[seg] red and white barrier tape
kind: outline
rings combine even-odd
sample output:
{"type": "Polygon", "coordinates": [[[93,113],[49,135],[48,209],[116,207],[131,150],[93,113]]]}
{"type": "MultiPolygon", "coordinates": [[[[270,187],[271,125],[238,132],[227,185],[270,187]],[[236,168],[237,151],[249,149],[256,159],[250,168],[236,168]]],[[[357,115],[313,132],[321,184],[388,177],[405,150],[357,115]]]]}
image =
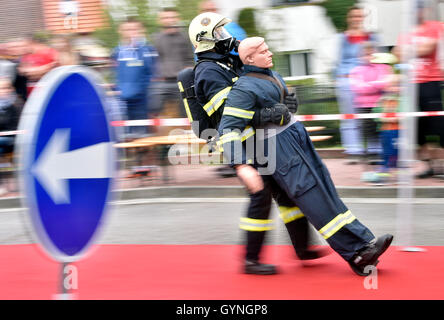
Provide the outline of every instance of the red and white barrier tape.
{"type": "MultiPolygon", "coordinates": [[[[377,113],[355,114],[335,114],[313,115],[295,115],[296,119],[300,121],[309,121],[332,120],[366,119],[389,118],[397,119],[395,118],[414,117],[439,116],[444,116],[444,111],[428,111],[426,112],[410,112],[388,113],[377,113]]],[[[112,125],[117,127],[130,126],[186,126],[190,124],[187,118],[172,118],[170,119],[153,119],[137,120],[117,121],[113,121],[112,125]]]]}
{"type": "MultiPolygon", "coordinates": [[[[427,111],[425,112],[410,112],[388,113],[377,113],[355,114],[335,114],[313,115],[295,115],[296,119],[300,121],[311,121],[334,120],[364,119],[388,118],[399,119],[399,118],[412,117],[444,116],[444,111],[427,111]]],[[[169,119],[152,119],[136,120],[116,121],[112,121],[111,125],[117,127],[136,126],[189,126],[190,124],[188,118],[171,118],[169,119]]],[[[0,132],[0,136],[5,136],[21,134],[25,131],[13,130],[15,131],[4,131],[0,132]]]]}
{"type": "Polygon", "coordinates": [[[112,121],[112,126],[120,127],[125,126],[187,126],[191,124],[187,118],[171,118],[169,119],[152,119],[136,120],[116,121],[112,121]]]}

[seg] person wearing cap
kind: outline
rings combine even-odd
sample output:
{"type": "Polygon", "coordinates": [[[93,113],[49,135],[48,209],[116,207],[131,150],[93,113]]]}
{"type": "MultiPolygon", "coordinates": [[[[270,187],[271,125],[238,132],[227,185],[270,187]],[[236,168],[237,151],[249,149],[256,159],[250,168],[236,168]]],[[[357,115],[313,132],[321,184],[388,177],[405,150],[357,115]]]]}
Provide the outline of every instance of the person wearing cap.
{"type": "MultiPolygon", "coordinates": [[[[242,143],[241,132],[249,125],[254,114],[270,103],[278,103],[287,90],[285,83],[279,74],[270,70],[273,65],[272,54],[263,38],[253,37],[242,41],[238,49],[240,58],[244,64],[244,73],[235,84],[228,95],[218,131],[220,135],[219,143],[227,159],[236,169],[238,176],[250,192],[260,192],[264,187],[262,181],[264,177],[269,177],[280,187],[298,210],[298,214],[307,218],[329,244],[350,266],[355,273],[362,276],[368,275],[378,262],[378,258],[386,251],[393,239],[393,235],[386,235],[376,238],[371,231],[358,220],[340,199],[327,169],[318,155],[304,126],[293,117],[285,126],[269,124],[257,129],[256,147],[260,146],[260,141],[263,140],[262,149],[267,160],[259,159],[258,154],[249,153],[242,143]],[[232,113],[232,109],[240,110],[232,113]]],[[[268,217],[264,215],[253,219],[261,219],[264,224],[268,217]]],[[[251,223],[249,215],[246,222],[251,223]]]]}
{"type": "MultiPolygon", "coordinates": [[[[206,12],[199,15],[192,20],[189,27],[189,36],[198,59],[195,69],[194,86],[196,97],[202,108],[204,115],[196,115],[199,119],[189,119],[196,121],[206,115],[208,121],[197,130],[200,136],[207,129],[216,129],[224,112],[236,112],[235,108],[225,109],[224,105],[232,87],[242,72],[242,63],[238,56],[234,56],[229,53],[236,47],[236,40],[223,27],[232,20],[213,12],[206,12]]],[[[259,258],[266,231],[272,229],[268,221],[253,218],[269,214],[273,198],[278,202],[281,215],[289,234],[298,259],[305,260],[317,259],[326,253],[325,252],[308,248],[310,234],[308,222],[280,188],[265,176],[261,184],[265,187],[259,192],[250,191],[250,202],[247,210],[251,219],[242,218],[240,228],[247,231],[247,246],[243,272],[250,274],[258,274],[267,275],[274,274],[278,271],[274,265],[260,263],[259,258]]],[[[290,117],[290,112],[297,112],[297,98],[289,95],[285,99],[283,104],[269,104],[252,118],[248,114],[240,115],[252,120],[252,125],[243,131],[243,140],[247,141],[254,132],[254,126],[259,126],[267,123],[286,124],[290,117]]],[[[217,135],[218,131],[214,130],[213,136],[217,135]]],[[[210,138],[206,136],[202,138],[210,138]]]]}

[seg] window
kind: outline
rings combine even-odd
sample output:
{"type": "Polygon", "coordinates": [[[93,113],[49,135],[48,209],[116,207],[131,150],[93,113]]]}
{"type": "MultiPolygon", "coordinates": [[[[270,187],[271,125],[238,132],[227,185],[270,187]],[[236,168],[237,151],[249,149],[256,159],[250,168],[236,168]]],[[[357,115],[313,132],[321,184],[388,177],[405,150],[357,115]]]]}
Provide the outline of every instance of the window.
{"type": "Polygon", "coordinates": [[[273,57],[275,66],[275,70],[280,73],[284,77],[288,77],[305,76],[310,75],[310,68],[311,58],[312,52],[298,52],[296,53],[281,53],[277,54],[273,57]]]}

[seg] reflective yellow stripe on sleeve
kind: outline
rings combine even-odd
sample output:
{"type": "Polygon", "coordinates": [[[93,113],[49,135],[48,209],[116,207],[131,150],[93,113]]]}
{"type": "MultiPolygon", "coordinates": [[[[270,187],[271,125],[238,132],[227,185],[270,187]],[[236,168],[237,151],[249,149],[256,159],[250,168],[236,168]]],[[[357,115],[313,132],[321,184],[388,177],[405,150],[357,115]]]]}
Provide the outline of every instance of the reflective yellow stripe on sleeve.
{"type": "Polygon", "coordinates": [[[325,239],[327,239],[334,235],[334,234],[344,226],[354,221],[356,218],[351,212],[349,209],[347,212],[338,215],[322,228],[319,231],[324,238],[325,239]]]}
{"type": "Polygon", "coordinates": [[[232,87],[230,86],[220,91],[216,94],[213,97],[208,103],[204,105],[204,109],[210,117],[215,112],[215,110],[216,112],[226,99],[232,87]]]}
{"type": "Polygon", "coordinates": [[[249,231],[264,231],[271,230],[275,227],[274,226],[273,220],[269,219],[254,219],[242,217],[241,219],[240,217],[240,222],[239,227],[244,230],[249,231]]]}
{"type": "Polygon", "coordinates": [[[284,223],[286,224],[293,221],[304,217],[303,213],[301,211],[298,207],[291,207],[279,206],[280,216],[284,223]]]}
{"type": "Polygon", "coordinates": [[[255,134],[255,131],[253,127],[249,126],[247,126],[241,134],[241,136],[240,137],[242,142],[246,140],[255,134]]]}
{"type": "Polygon", "coordinates": [[[227,143],[238,140],[240,140],[240,136],[239,133],[235,132],[230,132],[226,134],[225,134],[219,138],[218,142],[217,140],[217,145],[221,145],[227,143]]]}
{"type": "Polygon", "coordinates": [[[248,119],[252,119],[254,115],[255,112],[253,111],[249,111],[238,108],[230,107],[225,106],[224,110],[223,111],[223,115],[228,115],[236,117],[248,119]]]}
{"type": "MultiPolygon", "coordinates": [[[[188,102],[186,98],[183,98],[183,101],[185,109],[189,122],[192,123],[194,121],[191,113],[189,107],[188,102]]],[[[184,87],[183,89],[182,81],[181,83],[179,80],[178,85],[180,92],[184,92],[184,87]]]]}

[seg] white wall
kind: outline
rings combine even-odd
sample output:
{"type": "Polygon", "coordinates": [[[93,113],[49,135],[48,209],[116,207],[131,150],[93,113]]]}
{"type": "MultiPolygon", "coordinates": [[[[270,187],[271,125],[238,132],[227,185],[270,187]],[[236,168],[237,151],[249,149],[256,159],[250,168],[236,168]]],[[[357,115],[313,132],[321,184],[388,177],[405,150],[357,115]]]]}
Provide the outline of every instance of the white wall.
{"type": "Polygon", "coordinates": [[[260,10],[258,17],[258,21],[263,29],[267,31],[266,35],[267,41],[275,52],[313,51],[310,69],[312,73],[324,73],[329,71],[333,66],[335,60],[337,49],[337,38],[336,31],[330,20],[326,17],[324,8],[318,6],[298,6],[278,9],[268,9],[260,10]]]}

